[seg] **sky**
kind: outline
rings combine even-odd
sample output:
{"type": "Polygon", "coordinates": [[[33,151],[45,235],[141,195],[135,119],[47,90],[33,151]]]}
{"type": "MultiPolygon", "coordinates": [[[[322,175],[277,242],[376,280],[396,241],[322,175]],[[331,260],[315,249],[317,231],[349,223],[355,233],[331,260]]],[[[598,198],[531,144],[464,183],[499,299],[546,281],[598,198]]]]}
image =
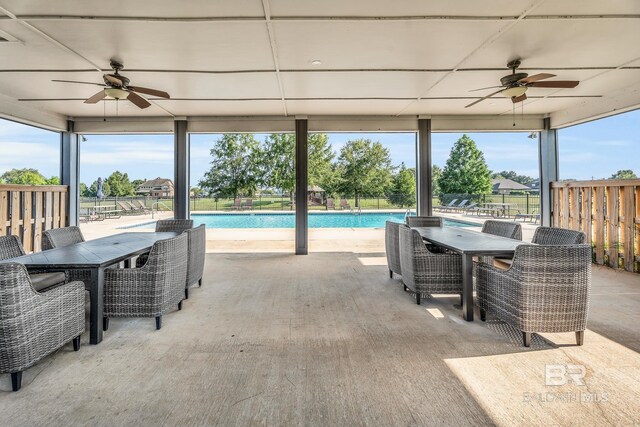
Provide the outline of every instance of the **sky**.
{"type": "MultiPolygon", "coordinates": [[[[630,169],[640,176],[640,109],[607,118],[559,130],[560,179],[592,179],[607,178],[620,169],[630,169]]],[[[81,146],[81,181],[89,185],[99,177],[106,177],[116,170],[128,173],[131,180],[173,176],[173,135],[87,135],[81,146]]],[[[59,135],[56,133],[0,119],[0,174],[13,168],[35,168],[48,177],[59,174],[59,135]]],[[[528,139],[528,133],[468,133],[483,152],[489,168],[494,171],[511,170],[536,178],[538,174],[537,139],[528,139]]],[[[329,139],[336,153],[349,139],[366,138],[382,142],[389,150],[393,163],[398,165],[403,161],[407,167],[415,167],[415,133],[329,133],[329,139]]],[[[194,187],[209,167],[209,151],[213,143],[221,135],[209,134],[193,134],[191,138],[191,183],[194,187]]],[[[432,138],[433,161],[435,165],[443,166],[454,143],[462,134],[452,133],[435,133],[432,138]]],[[[257,139],[264,140],[265,134],[256,134],[257,139]]]]}

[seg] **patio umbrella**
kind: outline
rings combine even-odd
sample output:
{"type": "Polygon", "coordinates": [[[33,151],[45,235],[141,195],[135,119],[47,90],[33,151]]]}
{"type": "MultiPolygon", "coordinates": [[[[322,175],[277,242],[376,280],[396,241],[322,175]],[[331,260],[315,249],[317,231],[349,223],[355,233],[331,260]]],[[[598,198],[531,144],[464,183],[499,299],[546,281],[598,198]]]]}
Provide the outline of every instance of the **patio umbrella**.
{"type": "Polygon", "coordinates": [[[102,199],[104,198],[103,189],[103,181],[101,177],[99,177],[97,181],[97,191],[96,195],[97,199],[102,199]]]}

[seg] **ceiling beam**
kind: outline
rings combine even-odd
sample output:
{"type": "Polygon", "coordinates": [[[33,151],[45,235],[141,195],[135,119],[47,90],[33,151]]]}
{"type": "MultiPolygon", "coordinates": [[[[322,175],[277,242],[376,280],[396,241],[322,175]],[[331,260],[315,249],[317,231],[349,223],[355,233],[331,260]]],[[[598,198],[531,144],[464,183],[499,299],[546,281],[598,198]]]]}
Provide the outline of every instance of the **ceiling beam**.
{"type": "MultiPolygon", "coordinates": [[[[329,16],[270,16],[269,21],[375,21],[379,22],[390,21],[496,21],[537,20],[587,20],[610,19],[640,19],[640,14],[573,14],[567,15],[549,14],[547,15],[528,15],[521,18],[517,15],[494,15],[490,16],[478,15],[414,15],[392,16],[355,16],[351,15],[329,16]]],[[[27,21],[122,21],[145,22],[195,22],[267,22],[266,16],[245,16],[173,17],[140,16],[92,15],[68,15],[58,14],[54,15],[36,14],[15,15],[17,19],[27,21]]],[[[12,18],[0,16],[0,20],[12,18]]]]}
{"type": "Polygon", "coordinates": [[[280,74],[280,70],[277,52],[277,46],[274,32],[273,27],[271,22],[269,0],[262,0],[262,3],[264,11],[267,30],[268,32],[271,51],[272,56],[274,64],[278,87],[285,116],[288,116],[287,108],[283,84],[282,79],[280,74]]]}

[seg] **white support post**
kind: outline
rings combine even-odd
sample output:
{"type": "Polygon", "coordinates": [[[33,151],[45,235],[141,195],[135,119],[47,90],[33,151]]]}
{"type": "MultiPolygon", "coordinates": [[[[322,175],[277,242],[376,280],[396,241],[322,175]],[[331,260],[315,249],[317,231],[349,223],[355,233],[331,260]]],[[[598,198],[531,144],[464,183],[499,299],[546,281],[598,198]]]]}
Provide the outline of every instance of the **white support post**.
{"type": "Polygon", "coordinates": [[[187,120],[175,120],[174,127],[174,217],[177,219],[188,219],[190,216],[189,204],[190,188],[189,178],[190,164],[190,157],[189,142],[187,132],[187,120]]]}
{"type": "Polygon", "coordinates": [[[551,129],[551,121],[547,117],[544,121],[544,129],[540,132],[539,141],[539,157],[540,179],[540,204],[541,226],[551,226],[552,221],[553,193],[551,189],[551,182],[559,180],[558,149],[557,129],[551,129]]]}
{"type": "Polygon", "coordinates": [[[61,132],[60,153],[60,181],[62,185],[67,185],[68,189],[66,209],[67,216],[66,221],[66,226],[73,226],[78,225],[79,220],[80,194],[80,149],[79,136],[74,130],[74,121],[67,121],[67,131],[61,132]]]}

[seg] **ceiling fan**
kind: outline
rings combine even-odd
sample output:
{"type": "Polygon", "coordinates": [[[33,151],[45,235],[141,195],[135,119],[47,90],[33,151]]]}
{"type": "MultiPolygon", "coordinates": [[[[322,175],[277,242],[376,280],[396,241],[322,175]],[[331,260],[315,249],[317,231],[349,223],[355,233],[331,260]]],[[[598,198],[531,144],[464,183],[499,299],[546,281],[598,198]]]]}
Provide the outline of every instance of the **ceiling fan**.
{"type": "Polygon", "coordinates": [[[526,92],[530,87],[559,88],[575,88],[579,83],[579,81],[563,81],[559,80],[542,82],[540,81],[557,76],[553,74],[545,73],[536,74],[529,77],[527,73],[515,72],[522,62],[518,59],[509,62],[506,67],[511,68],[512,73],[503,77],[500,79],[501,85],[482,88],[472,90],[471,92],[495,88],[500,88],[500,89],[469,104],[464,107],[467,108],[472,106],[501,92],[506,97],[510,98],[514,104],[521,102],[527,99],[526,92]]]}
{"type": "Polygon", "coordinates": [[[99,83],[63,80],[51,80],[55,82],[86,84],[100,86],[105,88],[83,102],[89,104],[94,104],[105,98],[109,98],[118,100],[123,99],[127,99],[141,109],[147,108],[151,105],[147,100],[138,94],[139,93],[170,99],[170,95],[166,92],[139,86],[133,86],[129,85],[130,80],[118,72],[123,69],[123,64],[115,60],[111,60],[110,65],[114,72],[110,74],[103,74],[104,83],[99,83]]]}

